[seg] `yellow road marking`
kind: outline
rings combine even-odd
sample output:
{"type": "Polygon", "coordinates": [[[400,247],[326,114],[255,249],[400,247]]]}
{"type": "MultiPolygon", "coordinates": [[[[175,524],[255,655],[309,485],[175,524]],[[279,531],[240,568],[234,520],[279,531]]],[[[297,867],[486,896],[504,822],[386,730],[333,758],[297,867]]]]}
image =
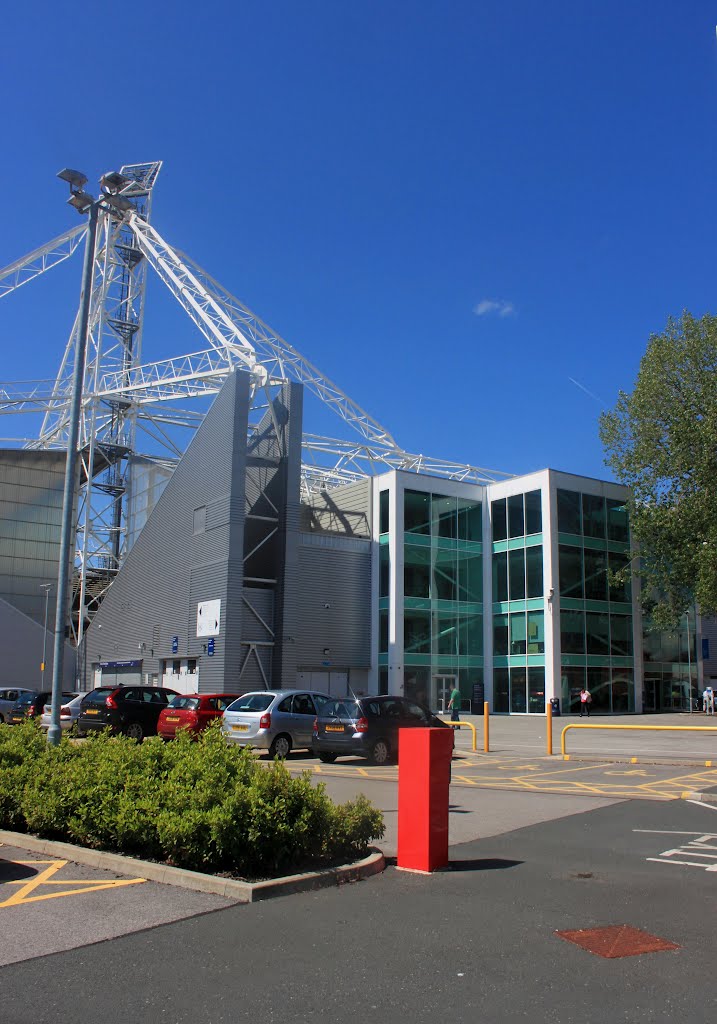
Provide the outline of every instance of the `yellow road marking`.
{"type": "Polygon", "coordinates": [[[101,882],[94,880],[65,879],[59,880],[52,878],[55,874],[67,865],[67,860],[47,860],[25,861],[13,861],[28,866],[39,864],[48,864],[45,870],[26,882],[20,881],[13,881],[1,883],[7,885],[20,885],[20,889],[7,899],[0,903],[1,908],[89,892],[128,886],[147,882],[144,878],[123,879],[101,882]],[[43,885],[54,885],[58,886],[75,885],[82,888],[68,889],[40,895],[30,895],[43,885]]]}

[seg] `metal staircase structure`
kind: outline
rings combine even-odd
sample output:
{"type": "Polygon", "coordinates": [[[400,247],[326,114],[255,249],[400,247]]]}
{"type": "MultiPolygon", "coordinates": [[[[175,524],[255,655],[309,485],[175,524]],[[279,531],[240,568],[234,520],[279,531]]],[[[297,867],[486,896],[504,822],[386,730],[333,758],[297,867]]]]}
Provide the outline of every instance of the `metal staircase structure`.
{"type": "MultiPolygon", "coordinates": [[[[492,482],[513,475],[409,453],[399,446],[390,432],[190,258],[167,242],[151,224],[152,196],[162,162],[122,166],[120,201],[101,210],[95,246],[87,350],[79,436],[80,472],[71,622],[71,636],[77,644],[118,570],[138,530],[133,492],[150,464],[167,478],[184,450],[181,437],[203,420],[200,400],[216,394],[232,371],[250,374],[253,398],[252,417],[256,421],[272,407],[273,392],[286,380],[298,381],[351,428],[352,440],[305,434],[303,441],[302,496],[306,497],[392,468],[474,482],[492,482]],[[160,278],[210,347],[159,361],[144,360],[143,326],[149,270],[160,278]]],[[[77,315],[55,380],[0,383],[0,414],[41,412],[43,422],[36,438],[23,439],[26,447],[38,449],[67,448],[71,384],[78,337],[77,315]]],[[[88,232],[83,222],[0,271],[0,297],[7,295],[73,256],[88,232]]]]}

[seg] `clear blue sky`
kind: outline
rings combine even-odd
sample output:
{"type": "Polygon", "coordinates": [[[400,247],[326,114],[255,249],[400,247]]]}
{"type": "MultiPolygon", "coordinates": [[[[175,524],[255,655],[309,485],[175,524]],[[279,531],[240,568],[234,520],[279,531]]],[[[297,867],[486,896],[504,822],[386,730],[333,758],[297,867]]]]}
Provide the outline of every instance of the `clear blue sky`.
{"type": "MultiPolygon", "coordinates": [[[[0,267],[76,222],[55,174],[64,165],[83,169],[91,179],[124,163],[162,159],[152,221],[170,242],[189,253],[389,429],[404,449],[519,473],[547,467],[608,478],[597,433],[597,415],[633,384],[649,334],[661,330],[669,314],[715,312],[715,115],[717,111],[717,49],[714,5],[708,2],[527,0],[315,2],[171,3],[80,8],[46,2],[13,5],[3,14],[0,77],[4,99],[0,267]]],[[[1,301],[2,380],[54,378],[76,308],[81,262],[78,257],[1,301]]],[[[205,345],[153,280],[145,336],[146,359],[196,350],[205,345]]],[[[30,425],[20,417],[3,417],[0,434],[22,435],[30,425]]]]}

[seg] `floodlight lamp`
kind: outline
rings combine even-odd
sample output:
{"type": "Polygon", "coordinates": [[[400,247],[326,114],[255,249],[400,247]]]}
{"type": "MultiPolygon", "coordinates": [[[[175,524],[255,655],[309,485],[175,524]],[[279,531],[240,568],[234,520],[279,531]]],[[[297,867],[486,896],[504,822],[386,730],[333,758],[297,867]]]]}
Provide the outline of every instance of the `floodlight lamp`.
{"type": "Polygon", "coordinates": [[[114,193],[120,192],[125,187],[131,183],[131,180],[117,171],[112,171],[104,174],[100,179],[100,183],[102,187],[108,189],[114,193]]]}
{"type": "Polygon", "coordinates": [[[89,180],[82,172],[68,168],[65,168],[57,173],[57,177],[65,181],[69,184],[71,189],[81,191],[83,187],[89,180]]]}
{"type": "Polygon", "coordinates": [[[85,214],[93,204],[94,198],[91,194],[83,192],[74,192],[68,201],[69,205],[71,205],[81,214],[85,214]]]}
{"type": "Polygon", "coordinates": [[[133,204],[127,199],[119,195],[108,193],[104,193],[103,197],[104,201],[116,211],[122,213],[127,211],[133,209],[133,204]]]}

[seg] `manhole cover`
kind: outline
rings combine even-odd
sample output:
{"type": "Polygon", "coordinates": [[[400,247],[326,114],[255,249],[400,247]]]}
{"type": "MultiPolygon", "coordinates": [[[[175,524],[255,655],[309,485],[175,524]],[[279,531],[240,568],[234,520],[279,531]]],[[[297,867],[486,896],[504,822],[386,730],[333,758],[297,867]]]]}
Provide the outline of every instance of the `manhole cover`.
{"type": "Polygon", "coordinates": [[[617,925],[600,928],[560,931],[555,932],[558,936],[579,946],[589,952],[605,958],[619,958],[653,952],[676,950],[680,948],[677,944],[650,934],[646,932],[628,925],[617,925]]]}

